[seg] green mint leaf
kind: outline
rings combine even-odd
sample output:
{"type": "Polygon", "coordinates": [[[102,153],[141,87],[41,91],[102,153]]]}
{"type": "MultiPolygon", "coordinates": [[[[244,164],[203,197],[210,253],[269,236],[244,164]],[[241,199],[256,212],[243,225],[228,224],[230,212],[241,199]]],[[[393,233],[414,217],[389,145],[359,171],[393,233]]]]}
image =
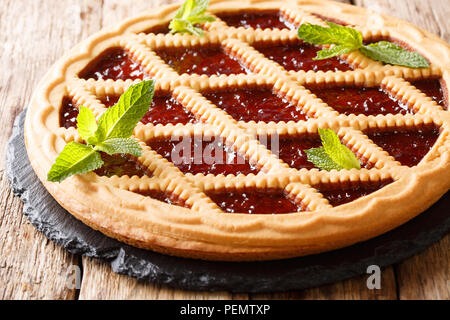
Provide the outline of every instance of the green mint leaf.
{"type": "Polygon", "coordinates": [[[325,151],[323,147],[318,147],[320,148],[312,148],[304,151],[307,155],[308,161],[312,162],[315,166],[323,170],[325,170],[330,171],[334,169],[339,170],[343,169],[343,168],[333,161],[328,155],[325,151]]]}
{"type": "Polygon", "coordinates": [[[71,142],[66,145],[61,153],[57,157],[55,162],[48,173],[47,178],[48,181],[56,182],[60,182],[70,176],[76,174],[80,174],[92,171],[103,166],[103,162],[98,152],[94,151],[93,147],[75,142],[71,142]]]}
{"type": "Polygon", "coordinates": [[[354,50],[353,48],[341,45],[337,45],[329,49],[324,49],[320,51],[317,52],[317,56],[312,60],[322,60],[326,59],[343,54],[344,54],[348,53],[354,50]]]}
{"type": "Polygon", "coordinates": [[[186,0],[183,4],[178,10],[169,25],[169,29],[171,30],[171,33],[188,33],[200,36],[204,34],[202,29],[194,26],[214,21],[214,17],[205,15],[205,13],[209,3],[209,0],[186,0]]]}
{"type": "Polygon", "coordinates": [[[186,20],[185,20],[176,19],[172,20],[169,26],[172,31],[170,32],[174,33],[178,32],[179,33],[186,33],[186,32],[194,35],[201,36],[203,35],[203,30],[200,28],[196,27],[190,22],[186,20]]]}
{"type": "Polygon", "coordinates": [[[396,44],[389,42],[385,41],[381,41],[376,43],[371,44],[361,47],[360,50],[363,54],[374,60],[380,61],[388,64],[397,65],[414,68],[424,68],[429,67],[429,63],[423,56],[416,52],[412,52],[407,50],[396,44]]]}
{"type": "Polygon", "coordinates": [[[195,16],[204,15],[204,14],[206,11],[209,4],[209,0],[196,0],[192,1],[194,2],[192,9],[189,16],[195,16]]]}
{"type": "Polygon", "coordinates": [[[350,169],[354,168],[361,169],[360,164],[358,160],[351,150],[341,143],[339,138],[337,134],[333,130],[329,129],[325,129],[319,128],[319,134],[325,151],[332,160],[337,164],[345,169],[350,169]]]}
{"type": "Polygon", "coordinates": [[[186,0],[183,4],[177,11],[174,18],[177,19],[184,19],[188,17],[191,13],[195,3],[195,0],[186,0]]]}
{"type": "Polygon", "coordinates": [[[203,24],[203,23],[215,21],[214,17],[210,16],[206,16],[202,15],[204,16],[197,16],[187,17],[189,18],[185,19],[193,25],[198,24],[203,24]]]}
{"type": "Polygon", "coordinates": [[[140,146],[137,141],[131,138],[114,138],[103,141],[101,144],[96,145],[95,150],[106,152],[107,154],[111,155],[120,153],[125,154],[130,154],[138,157],[142,155],[142,150],[140,146]]]}
{"type": "Polygon", "coordinates": [[[342,144],[337,134],[333,130],[319,128],[319,133],[322,143],[322,147],[305,150],[309,161],[315,164],[315,166],[321,169],[329,171],[333,169],[339,170],[344,169],[353,169],[351,168],[361,169],[359,161],[349,148],[342,144]]]}
{"type": "Polygon", "coordinates": [[[95,144],[96,140],[95,133],[97,129],[97,123],[95,117],[93,113],[90,109],[80,105],[79,109],[79,113],[77,117],[77,122],[78,132],[81,138],[89,144],[95,144]]]}
{"type": "Polygon", "coordinates": [[[307,24],[303,24],[299,26],[298,33],[298,37],[304,41],[316,45],[330,45],[332,44],[349,47],[355,50],[362,46],[362,34],[358,31],[349,27],[342,26],[331,22],[327,22],[330,27],[324,27],[317,25],[307,24]]]}
{"type": "Polygon", "coordinates": [[[142,118],[148,110],[154,93],[154,83],[151,79],[131,86],[119,99],[118,103],[103,113],[99,120],[98,125],[92,111],[86,107],[80,106],[77,122],[78,130],[80,137],[86,141],[88,145],[72,142],[68,143],[59,155],[48,173],[47,177],[48,181],[59,182],[74,174],[80,174],[92,171],[103,166],[104,164],[98,151],[102,151],[111,155],[116,153],[129,154],[139,157],[142,153],[142,149],[136,140],[130,138],[136,125],[142,118]]]}
{"type": "Polygon", "coordinates": [[[98,127],[95,134],[98,144],[113,138],[129,138],[132,134],[134,129],[137,124],[147,112],[150,106],[154,91],[154,84],[153,80],[147,80],[131,86],[120,98],[116,105],[112,106],[103,113],[99,120],[98,127]]]}

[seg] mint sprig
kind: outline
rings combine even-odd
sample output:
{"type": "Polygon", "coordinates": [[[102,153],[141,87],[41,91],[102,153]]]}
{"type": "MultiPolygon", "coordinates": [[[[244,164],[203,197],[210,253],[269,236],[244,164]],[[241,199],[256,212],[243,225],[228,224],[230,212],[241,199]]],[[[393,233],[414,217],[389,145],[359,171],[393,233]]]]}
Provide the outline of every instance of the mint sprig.
{"type": "Polygon", "coordinates": [[[385,41],[381,41],[376,43],[371,44],[361,47],[360,50],[363,54],[374,60],[381,61],[394,65],[397,65],[415,68],[419,68],[430,67],[426,59],[418,53],[405,50],[400,46],[396,44],[389,42],[385,41]]]}
{"type": "Polygon", "coordinates": [[[47,181],[60,182],[72,175],[86,173],[102,167],[104,165],[99,152],[102,151],[111,155],[119,153],[124,154],[130,154],[139,157],[142,153],[142,149],[136,140],[130,137],[135,127],[149,109],[153,97],[154,89],[154,82],[149,80],[130,86],[126,92],[122,95],[117,103],[102,114],[97,125],[95,117],[91,110],[85,107],[81,106],[77,120],[78,134],[87,144],[71,142],[66,145],[55,161],[47,175],[47,181]]]}
{"type": "Polygon", "coordinates": [[[416,52],[409,51],[396,44],[386,41],[382,41],[364,46],[362,34],[357,30],[346,26],[342,26],[332,22],[327,22],[329,27],[325,27],[317,25],[307,24],[302,24],[298,30],[298,37],[304,41],[316,45],[333,45],[332,47],[318,51],[317,55],[313,60],[321,60],[358,50],[363,54],[374,60],[394,65],[404,66],[414,68],[422,68],[429,67],[429,63],[423,56],[416,52]]]}
{"type": "Polygon", "coordinates": [[[319,134],[322,142],[322,146],[317,148],[312,148],[304,151],[307,155],[308,161],[312,162],[318,168],[329,171],[334,169],[337,170],[347,169],[349,170],[353,168],[361,169],[359,161],[350,149],[341,143],[337,134],[330,129],[325,129],[319,128],[319,134]]]}
{"type": "Polygon", "coordinates": [[[215,21],[215,18],[211,16],[205,15],[205,13],[209,3],[209,0],[186,0],[176,13],[174,18],[170,21],[169,27],[172,33],[188,33],[201,36],[203,34],[203,30],[195,26],[209,22],[215,21]]]}

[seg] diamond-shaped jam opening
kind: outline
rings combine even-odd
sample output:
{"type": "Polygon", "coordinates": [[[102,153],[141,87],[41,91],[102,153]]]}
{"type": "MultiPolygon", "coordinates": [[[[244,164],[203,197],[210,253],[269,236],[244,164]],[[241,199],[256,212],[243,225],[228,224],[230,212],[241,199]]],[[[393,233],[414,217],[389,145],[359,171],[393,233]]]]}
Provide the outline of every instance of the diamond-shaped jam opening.
{"type": "Polygon", "coordinates": [[[260,52],[266,57],[276,62],[289,71],[298,71],[302,70],[307,71],[311,70],[314,71],[345,71],[352,70],[352,67],[344,61],[337,57],[321,60],[313,60],[313,59],[321,49],[320,47],[304,43],[279,44],[277,43],[262,43],[253,45],[254,48],[260,52]]]}
{"type": "Polygon", "coordinates": [[[447,104],[445,99],[444,94],[440,80],[441,79],[424,79],[420,80],[412,81],[411,84],[421,91],[436,102],[438,104],[442,106],[446,107],[447,104]]]}
{"type": "Polygon", "coordinates": [[[253,88],[237,88],[224,91],[204,92],[203,95],[217,106],[225,111],[238,121],[261,121],[268,122],[272,121],[276,122],[283,121],[298,121],[308,119],[307,115],[297,106],[293,104],[278,94],[273,92],[270,88],[259,87],[253,88]]]}
{"type": "Polygon", "coordinates": [[[308,160],[305,151],[307,149],[320,147],[322,144],[319,136],[315,135],[292,136],[282,135],[272,135],[270,136],[259,136],[258,138],[260,143],[266,146],[268,149],[291,167],[299,170],[303,168],[310,169],[315,168],[314,164],[308,160]]]}
{"type": "Polygon", "coordinates": [[[403,103],[381,88],[377,87],[368,88],[364,87],[330,87],[307,87],[309,90],[338,112],[346,115],[353,114],[375,115],[400,114],[412,113],[409,109],[407,105],[403,103]]]}
{"type": "Polygon", "coordinates": [[[365,182],[364,184],[342,185],[337,184],[327,185],[323,185],[317,188],[324,197],[328,200],[330,204],[334,207],[347,203],[351,202],[359,198],[370,194],[374,192],[379,190],[394,181],[389,179],[389,180],[374,182],[365,182]]]}
{"type": "Polygon", "coordinates": [[[291,25],[278,10],[269,10],[265,11],[247,11],[227,12],[216,14],[219,18],[225,22],[228,26],[235,27],[253,28],[255,29],[259,28],[264,29],[268,28],[275,29],[275,28],[282,29],[287,28],[291,29],[291,25]]]}
{"type": "MultiPolygon", "coordinates": [[[[322,146],[321,140],[318,135],[308,134],[299,136],[285,135],[281,135],[259,136],[258,137],[259,142],[264,145],[273,153],[291,167],[299,170],[304,168],[307,169],[312,169],[317,167],[313,163],[308,160],[305,150],[322,146]]],[[[370,163],[365,161],[365,159],[361,159],[358,154],[356,155],[359,159],[362,168],[370,168],[374,166],[370,163]]]]}
{"type": "Polygon", "coordinates": [[[209,46],[200,46],[189,48],[167,48],[156,50],[156,53],[171,67],[180,74],[196,74],[212,76],[213,75],[225,75],[247,73],[247,70],[240,64],[238,60],[226,53],[220,45],[213,45],[209,46]]]}
{"type": "Polygon", "coordinates": [[[168,34],[170,31],[168,22],[167,24],[163,24],[154,26],[144,31],[144,33],[149,34],[151,33],[156,34],[168,34]]]}
{"type": "Polygon", "coordinates": [[[147,75],[144,71],[142,66],[131,58],[128,52],[122,48],[118,47],[112,48],[106,50],[90,63],[79,73],[79,77],[86,80],[92,78],[96,80],[105,80],[110,79],[115,80],[138,79],[142,79],[147,75]]]}
{"type": "Polygon", "coordinates": [[[66,96],[62,99],[62,103],[59,117],[60,127],[68,128],[73,127],[77,128],[77,123],[76,119],[78,115],[79,111],[79,110],[76,103],[74,102],[72,98],[66,96]]]}
{"type": "Polygon", "coordinates": [[[417,165],[429,151],[433,146],[440,134],[439,129],[432,127],[424,127],[424,128],[412,130],[413,129],[406,129],[402,128],[392,129],[388,131],[385,130],[377,132],[370,132],[366,134],[372,141],[388,153],[403,165],[411,167],[417,165]]]}
{"type": "MultiPolygon", "coordinates": [[[[155,125],[160,124],[164,125],[181,123],[182,124],[193,123],[197,121],[194,115],[186,109],[169,93],[156,93],[153,98],[149,110],[141,120],[141,123],[146,124],[150,123],[155,125]]],[[[107,95],[100,97],[100,101],[107,107],[113,106],[118,100],[120,96],[114,95],[107,95]]]]}
{"type": "Polygon", "coordinates": [[[137,193],[141,195],[155,199],[169,204],[174,205],[185,207],[189,207],[180,199],[176,196],[163,191],[157,190],[134,190],[133,192],[137,193]]]}
{"type": "Polygon", "coordinates": [[[223,139],[219,137],[196,136],[187,136],[163,139],[154,139],[146,142],[151,148],[176,166],[184,173],[189,173],[194,174],[201,173],[205,175],[210,174],[217,175],[221,174],[225,175],[232,174],[236,175],[241,174],[257,174],[258,170],[256,166],[249,163],[244,156],[234,150],[232,146],[225,145],[223,139]]]}
{"type": "Polygon", "coordinates": [[[296,200],[292,199],[281,189],[250,189],[246,190],[222,191],[211,191],[206,193],[224,212],[231,213],[264,214],[280,214],[298,212],[305,210],[301,203],[296,200]]]}
{"type": "Polygon", "coordinates": [[[104,163],[102,167],[94,171],[97,175],[110,177],[115,175],[120,176],[128,175],[129,177],[136,176],[141,177],[145,175],[152,176],[148,169],[138,162],[136,159],[129,155],[121,154],[108,155],[108,154],[101,152],[101,157],[104,163]]]}

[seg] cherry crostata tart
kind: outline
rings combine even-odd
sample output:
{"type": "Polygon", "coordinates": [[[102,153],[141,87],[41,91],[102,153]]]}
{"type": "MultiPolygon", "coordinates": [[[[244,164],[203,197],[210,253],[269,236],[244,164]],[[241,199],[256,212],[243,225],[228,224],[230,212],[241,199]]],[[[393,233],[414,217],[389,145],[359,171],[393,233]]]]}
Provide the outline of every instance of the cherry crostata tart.
{"type": "Polygon", "coordinates": [[[207,12],[216,19],[201,25],[202,35],[169,33],[169,24],[180,5],[172,5],[147,12],[97,33],[75,47],[50,69],[33,95],[26,117],[25,138],[30,161],[39,178],[56,200],[74,216],[96,230],[131,245],[173,255],[212,260],[266,260],[293,257],[333,250],[375,237],[408,221],[428,208],[448,191],[450,186],[450,113],[448,109],[448,85],[450,81],[450,47],[440,39],[403,21],[345,4],[316,0],[232,0],[210,2],[207,12]],[[47,173],[64,146],[73,141],[84,143],[77,130],[77,118],[81,105],[91,110],[97,118],[114,105],[127,88],[145,79],[154,79],[154,96],[148,111],[134,129],[133,136],[143,150],[141,156],[101,153],[103,166],[89,173],[73,175],[60,183],[47,181],[47,173]],[[422,55],[430,62],[428,68],[412,68],[385,64],[354,51],[324,60],[314,59],[321,47],[299,40],[297,29],[303,24],[326,25],[325,20],[360,30],[365,44],[385,39],[422,55]],[[332,129],[357,158],[361,168],[322,170],[307,158],[307,150],[321,147],[318,129],[332,129]],[[189,151],[174,162],[173,155],[181,140],[189,151]],[[212,161],[198,160],[198,155],[213,154],[212,161]]]}

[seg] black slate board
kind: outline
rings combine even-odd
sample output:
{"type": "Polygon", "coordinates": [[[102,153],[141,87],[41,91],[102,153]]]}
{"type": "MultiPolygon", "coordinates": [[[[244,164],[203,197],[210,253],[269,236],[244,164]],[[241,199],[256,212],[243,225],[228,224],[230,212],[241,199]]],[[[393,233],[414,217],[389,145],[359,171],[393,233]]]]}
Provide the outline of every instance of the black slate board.
{"type": "Polygon", "coordinates": [[[190,290],[225,290],[233,292],[246,292],[250,293],[280,291],[308,288],[342,280],[357,275],[365,273],[369,265],[387,266],[396,263],[421,251],[447,234],[450,228],[450,191],[428,210],[406,224],[384,235],[350,247],[318,255],[285,260],[264,262],[212,262],[172,257],[132,247],[107,237],[78,221],[57,203],[43,186],[35,174],[29,162],[25,149],[23,132],[25,115],[25,111],[16,118],[11,138],[6,149],[6,171],[15,194],[19,196],[24,203],[24,213],[35,227],[51,240],[62,246],[72,253],[94,257],[109,263],[114,272],[131,276],[138,279],[190,290]]]}

